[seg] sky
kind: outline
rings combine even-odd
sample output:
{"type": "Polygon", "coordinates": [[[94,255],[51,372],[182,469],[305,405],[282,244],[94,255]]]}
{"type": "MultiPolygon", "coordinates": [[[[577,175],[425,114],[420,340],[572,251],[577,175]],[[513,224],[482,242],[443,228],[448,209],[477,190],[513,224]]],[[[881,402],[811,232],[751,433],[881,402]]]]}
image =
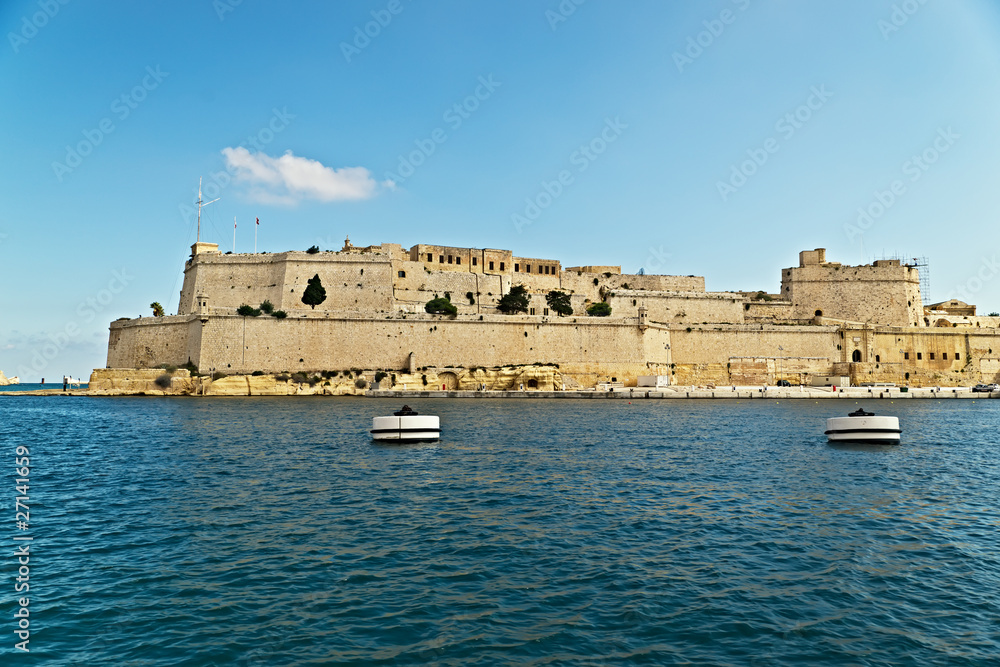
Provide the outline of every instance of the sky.
{"type": "Polygon", "coordinates": [[[417,243],[510,249],[519,256],[556,258],[565,265],[621,265],[622,271],[704,276],[708,290],[779,290],[781,268],[797,265],[799,250],[826,247],[828,260],[860,265],[881,257],[928,258],[931,302],[956,297],[978,305],[980,315],[1000,310],[1000,249],[995,203],[1000,173],[1000,4],[983,0],[845,0],[834,3],[746,0],[688,2],[587,0],[359,1],[178,0],[151,1],[5,0],[0,5],[0,155],[0,369],[25,381],[82,377],[105,365],[109,322],[149,314],[152,301],[176,313],[185,260],[196,237],[197,184],[202,177],[205,202],[200,238],[232,251],[235,218],[237,252],[262,251],[340,249],[347,234],[355,245],[417,243]]]}

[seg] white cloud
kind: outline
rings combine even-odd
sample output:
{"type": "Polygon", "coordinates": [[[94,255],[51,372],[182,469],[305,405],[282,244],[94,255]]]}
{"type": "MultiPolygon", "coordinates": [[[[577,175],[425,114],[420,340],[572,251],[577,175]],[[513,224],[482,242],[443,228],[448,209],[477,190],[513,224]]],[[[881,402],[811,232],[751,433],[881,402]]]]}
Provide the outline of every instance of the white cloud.
{"type": "MultiPolygon", "coordinates": [[[[273,157],[261,152],[251,154],[245,147],[227,148],[221,150],[228,167],[235,172],[235,179],[250,186],[249,194],[254,201],[267,204],[294,205],[308,198],[325,202],[371,199],[377,192],[379,185],[372,177],[368,169],[361,167],[345,167],[338,169],[327,167],[318,161],[296,156],[290,151],[279,157],[273,157]]],[[[386,182],[382,186],[391,188],[393,184],[386,182]]]]}

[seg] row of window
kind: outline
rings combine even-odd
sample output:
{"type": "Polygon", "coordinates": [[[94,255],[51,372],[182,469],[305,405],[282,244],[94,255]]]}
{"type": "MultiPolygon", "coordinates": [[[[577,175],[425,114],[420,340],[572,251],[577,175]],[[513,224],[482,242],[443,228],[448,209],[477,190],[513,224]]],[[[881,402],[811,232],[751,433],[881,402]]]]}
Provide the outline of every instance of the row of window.
{"type": "MultiPolygon", "coordinates": [[[[557,271],[555,266],[543,265],[537,266],[537,273],[547,275],[555,275],[557,271]]],[[[530,264],[525,264],[525,273],[531,273],[532,271],[530,264]]],[[[516,272],[520,272],[520,264],[515,262],[514,271],[516,272]]]]}
{"type": "MultiPolygon", "coordinates": [[[[461,256],[447,255],[447,263],[450,264],[461,265],[461,256]]],[[[478,257],[471,257],[471,266],[478,266],[478,257]]],[[[446,256],[444,255],[439,255],[438,259],[438,263],[444,264],[446,256]]],[[[427,262],[433,263],[433,253],[427,253],[427,262]]],[[[488,270],[495,270],[493,261],[488,261],[488,270]]],[[[500,271],[505,271],[505,262],[500,262],[500,271]]]]}
{"type": "MultiPolygon", "coordinates": [[[[916,352],[916,360],[923,360],[923,352],[916,352]]],[[[927,354],[929,355],[929,360],[936,360],[936,353],[931,352],[927,354]]],[[[941,360],[948,360],[948,353],[944,352],[941,356],[941,360]]],[[[961,354],[956,352],[954,355],[954,360],[961,360],[961,354]]],[[[910,359],[910,352],[904,352],[904,359],[910,359]]]]}

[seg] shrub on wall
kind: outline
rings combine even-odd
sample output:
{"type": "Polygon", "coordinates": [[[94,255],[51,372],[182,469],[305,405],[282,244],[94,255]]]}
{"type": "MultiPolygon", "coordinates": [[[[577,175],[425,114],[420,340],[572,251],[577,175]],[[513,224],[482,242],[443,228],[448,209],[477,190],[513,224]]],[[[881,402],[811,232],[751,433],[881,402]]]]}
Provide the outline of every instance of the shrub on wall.
{"type": "Polygon", "coordinates": [[[435,298],[429,301],[425,305],[425,311],[432,314],[452,315],[453,316],[457,314],[457,307],[452,304],[446,294],[446,297],[440,298],[435,298]]]}
{"type": "Polygon", "coordinates": [[[470,291],[466,293],[466,297],[469,301],[470,305],[475,305],[475,299],[473,293],[470,291]]]}
{"type": "Polygon", "coordinates": [[[246,304],[242,304],[237,310],[237,314],[246,317],[257,317],[261,315],[262,311],[246,304]]]}
{"type": "Polygon", "coordinates": [[[274,306],[269,300],[265,300],[264,302],[260,304],[259,308],[263,313],[268,314],[272,314],[274,310],[274,306]]]}
{"type": "Polygon", "coordinates": [[[159,376],[154,380],[154,384],[158,387],[165,390],[170,387],[172,379],[170,373],[164,373],[159,376]]]}
{"type": "Polygon", "coordinates": [[[317,254],[321,251],[317,245],[312,245],[314,246],[309,247],[306,251],[307,254],[317,254]]]}
{"type": "Polygon", "coordinates": [[[287,317],[287,313],[285,311],[281,310],[277,310],[272,313],[273,314],[271,315],[277,319],[284,319],[287,317]]]}
{"type": "Polygon", "coordinates": [[[159,302],[151,302],[150,306],[153,312],[153,317],[164,317],[164,310],[162,306],[159,302]]]}
{"type": "Polygon", "coordinates": [[[611,315],[612,309],[610,305],[604,302],[597,302],[590,305],[587,309],[587,314],[590,316],[594,316],[603,317],[611,315]]]}

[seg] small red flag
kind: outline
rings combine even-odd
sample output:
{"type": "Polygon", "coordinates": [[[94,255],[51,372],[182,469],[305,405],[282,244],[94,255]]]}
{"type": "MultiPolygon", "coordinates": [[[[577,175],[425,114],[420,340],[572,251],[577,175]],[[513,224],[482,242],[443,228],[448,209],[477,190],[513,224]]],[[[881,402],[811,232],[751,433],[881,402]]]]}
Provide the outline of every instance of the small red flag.
{"type": "Polygon", "coordinates": [[[259,218],[260,217],[256,218],[256,225],[260,226],[259,225],[259,218]]]}

